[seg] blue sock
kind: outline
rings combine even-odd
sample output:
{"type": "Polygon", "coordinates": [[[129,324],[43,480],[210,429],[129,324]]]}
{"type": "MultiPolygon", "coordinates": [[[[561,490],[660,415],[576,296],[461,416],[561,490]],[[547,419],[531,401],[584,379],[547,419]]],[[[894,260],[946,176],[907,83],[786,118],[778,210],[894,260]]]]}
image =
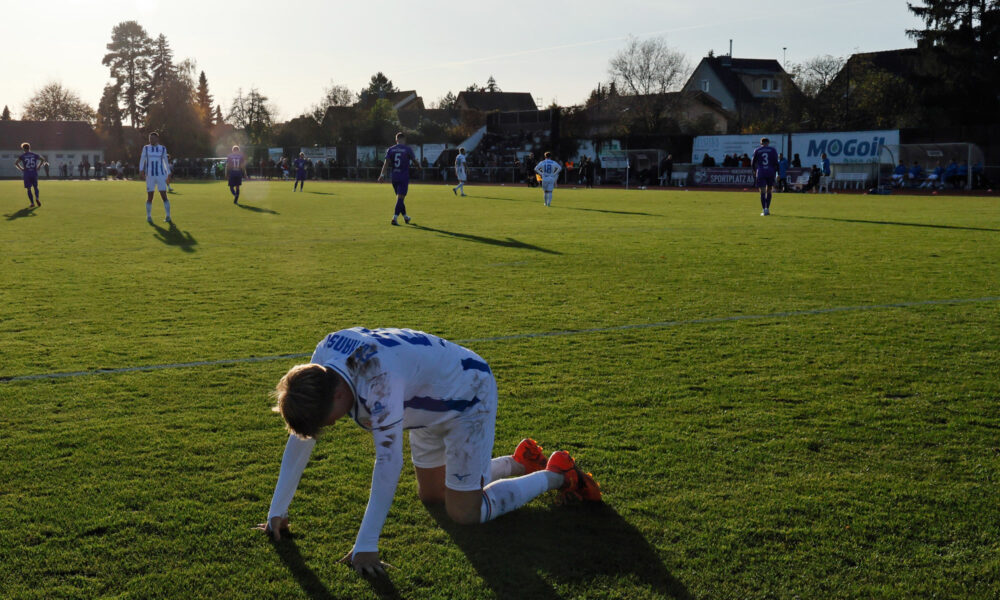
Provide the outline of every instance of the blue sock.
{"type": "Polygon", "coordinates": [[[764,191],[760,191],[760,198],[762,209],[768,208],[767,207],[767,199],[766,195],[764,191]]]}
{"type": "Polygon", "coordinates": [[[769,208],[771,202],[772,196],[772,192],[768,191],[766,194],[766,208],[770,209],[769,208]]]}
{"type": "Polygon", "coordinates": [[[40,200],[40,193],[38,187],[34,187],[34,193],[36,200],[40,200]]]}
{"type": "Polygon", "coordinates": [[[395,207],[394,218],[401,214],[405,215],[406,211],[404,201],[402,197],[398,197],[397,202],[395,207]]]}
{"type": "Polygon", "coordinates": [[[230,186],[230,189],[231,193],[234,197],[236,196],[236,192],[234,187],[232,186],[230,186]]]}
{"type": "Polygon", "coordinates": [[[33,197],[31,189],[29,188],[27,191],[28,196],[31,203],[34,203],[34,197],[33,197]]]}
{"type": "Polygon", "coordinates": [[[235,194],[235,199],[237,199],[238,200],[240,193],[239,189],[237,187],[235,194]]]}

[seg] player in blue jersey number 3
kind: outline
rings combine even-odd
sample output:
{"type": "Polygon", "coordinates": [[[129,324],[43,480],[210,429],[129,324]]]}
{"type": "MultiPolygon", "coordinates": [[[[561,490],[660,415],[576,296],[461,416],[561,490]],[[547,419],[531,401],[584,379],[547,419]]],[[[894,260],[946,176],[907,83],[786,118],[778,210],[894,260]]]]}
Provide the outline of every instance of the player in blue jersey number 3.
{"type": "Polygon", "coordinates": [[[282,458],[279,476],[266,522],[256,526],[278,540],[288,527],[288,508],[320,431],[346,416],[373,436],[376,454],[370,496],[354,545],[342,560],[364,574],[382,573],[387,565],[379,559],[378,543],[403,467],[403,430],[410,430],[411,459],[415,468],[419,499],[426,503],[444,502],[448,516],[458,524],[481,524],[514,510],[549,490],[559,490],[559,500],[600,501],[602,492],[590,474],[581,470],[565,450],[546,457],[534,439],[523,439],[511,455],[492,458],[498,396],[497,385],[489,365],[473,351],[433,335],[409,329],[370,329],[355,327],[330,334],[318,344],[309,364],[293,366],[276,385],[276,411],[281,413],[290,434],[282,458]]]}

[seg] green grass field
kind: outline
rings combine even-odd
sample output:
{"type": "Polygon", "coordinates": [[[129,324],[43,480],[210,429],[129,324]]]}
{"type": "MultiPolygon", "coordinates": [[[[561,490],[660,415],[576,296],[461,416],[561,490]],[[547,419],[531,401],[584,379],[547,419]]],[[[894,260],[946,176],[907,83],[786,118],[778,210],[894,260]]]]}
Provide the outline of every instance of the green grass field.
{"type": "Polygon", "coordinates": [[[159,199],[154,205],[155,226],[145,223],[141,182],[42,182],[43,207],[30,212],[19,182],[0,181],[0,598],[1000,598],[1000,206],[996,198],[777,195],[769,218],[761,218],[756,194],[558,189],[551,209],[543,208],[539,190],[477,186],[461,199],[442,186],[414,186],[406,202],[416,226],[389,227],[394,198],[388,186],[309,182],[306,193],[291,193],[291,183],[248,183],[236,208],[224,184],[178,184],[171,199],[176,227],[165,227],[159,199]],[[265,518],[286,436],[267,394],[296,358],[245,360],[308,352],[328,332],[353,325],[413,327],[461,341],[492,363],[501,389],[496,454],[509,453],[520,438],[531,435],[549,450],[568,449],[603,484],[604,506],[556,507],[551,493],[485,526],[458,528],[417,501],[411,468],[406,467],[382,537],[382,558],[397,567],[385,580],[367,581],[336,561],[351,548],[366,503],[373,455],[370,436],[350,424],[339,425],[318,443],[291,508],[293,538],[275,544],[250,528],[265,518]],[[222,364],[32,379],[23,376],[227,360],[222,364]]]}

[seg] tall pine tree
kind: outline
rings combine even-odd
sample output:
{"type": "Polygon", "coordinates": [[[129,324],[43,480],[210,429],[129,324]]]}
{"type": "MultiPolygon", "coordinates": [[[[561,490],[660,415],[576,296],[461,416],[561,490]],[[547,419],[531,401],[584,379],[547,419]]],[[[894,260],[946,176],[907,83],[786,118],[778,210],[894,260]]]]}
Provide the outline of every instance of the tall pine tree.
{"type": "Polygon", "coordinates": [[[1,115],[0,113],[0,121],[10,121],[12,118],[8,106],[5,105],[1,115]]]}
{"type": "Polygon", "coordinates": [[[948,119],[957,124],[972,125],[996,122],[1000,106],[1000,11],[1000,0],[924,0],[921,4],[908,3],[909,10],[924,22],[925,29],[907,31],[917,42],[922,52],[921,80],[916,87],[922,91],[925,106],[938,122],[948,119]]]}
{"type": "Polygon", "coordinates": [[[213,115],[212,106],[213,98],[209,91],[206,74],[201,70],[195,97],[196,105],[204,125],[206,129],[210,129],[212,125],[213,115]]]}
{"type": "Polygon", "coordinates": [[[103,57],[102,64],[109,67],[111,76],[115,81],[120,94],[119,102],[123,105],[125,113],[129,118],[133,126],[138,126],[142,116],[141,100],[143,91],[147,86],[149,62],[153,52],[152,41],[143,27],[134,21],[125,21],[115,26],[112,31],[112,41],[106,46],[108,53],[103,57]]]}
{"type": "Polygon", "coordinates": [[[173,53],[165,36],[161,33],[153,44],[153,49],[149,64],[149,78],[142,95],[141,104],[144,111],[148,111],[149,107],[157,101],[157,97],[162,94],[165,87],[172,84],[176,77],[176,73],[173,61],[173,53]]]}

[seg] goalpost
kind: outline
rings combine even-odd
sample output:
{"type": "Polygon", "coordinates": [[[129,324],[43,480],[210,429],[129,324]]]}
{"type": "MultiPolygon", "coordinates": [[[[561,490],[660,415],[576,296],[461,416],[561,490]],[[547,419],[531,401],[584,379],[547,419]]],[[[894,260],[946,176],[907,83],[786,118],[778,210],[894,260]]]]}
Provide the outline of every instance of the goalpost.
{"type": "Polygon", "coordinates": [[[957,164],[965,163],[967,167],[964,189],[973,189],[973,165],[982,164],[984,160],[984,154],[981,148],[975,144],[969,143],[925,143],[915,144],[882,145],[880,149],[879,166],[879,183],[891,183],[893,170],[901,159],[908,170],[916,161],[928,175],[939,165],[944,169],[953,161],[957,164]]]}

